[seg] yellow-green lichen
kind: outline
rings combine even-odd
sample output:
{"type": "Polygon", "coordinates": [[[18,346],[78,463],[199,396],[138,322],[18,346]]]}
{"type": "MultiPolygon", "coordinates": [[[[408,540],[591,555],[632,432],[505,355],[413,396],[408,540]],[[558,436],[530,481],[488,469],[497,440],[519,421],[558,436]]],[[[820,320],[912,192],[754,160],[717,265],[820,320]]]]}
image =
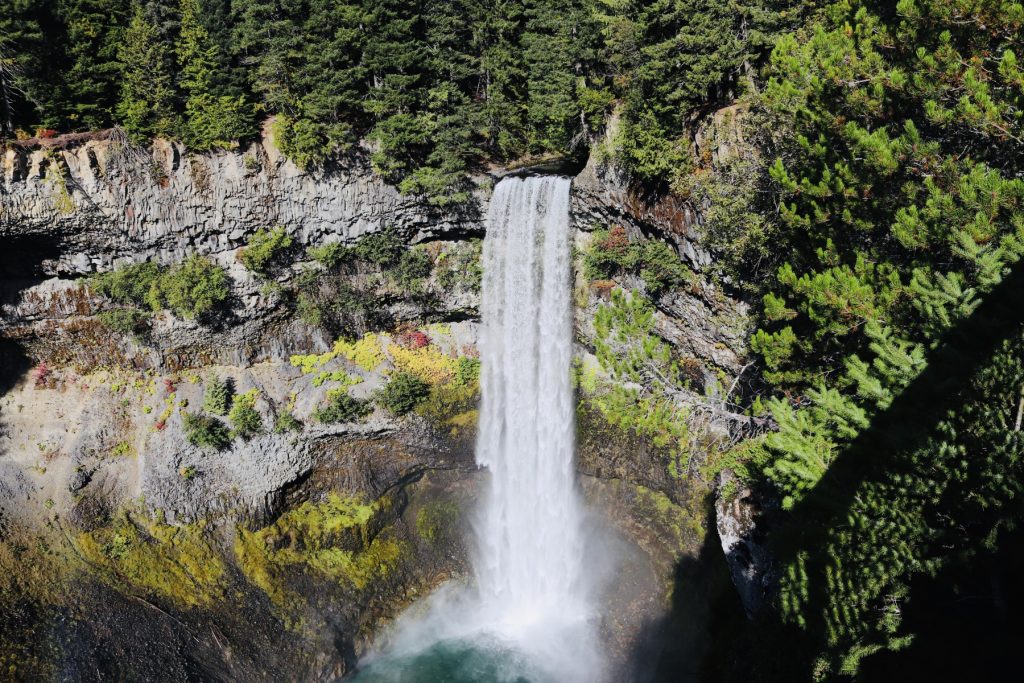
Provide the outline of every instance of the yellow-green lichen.
{"type": "Polygon", "coordinates": [[[181,526],[166,524],[160,514],[154,519],[124,512],[110,524],[88,532],[79,533],[73,540],[78,552],[89,564],[116,587],[126,584],[137,590],[167,598],[177,604],[189,607],[209,605],[223,594],[226,581],[226,565],[208,542],[204,523],[181,526]]]}
{"type": "Polygon", "coordinates": [[[360,590],[389,574],[397,565],[403,551],[402,544],[386,532],[373,536],[373,520],[389,503],[385,500],[368,503],[356,498],[345,498],[332,493],[322,502],[307,502],[287,512],[272,524],[256,531],[239,529],[234,549],[238,565],[251,582],[265,592],[286,621],[293,626],[302,601],[301,596],[289,587],[289,577],[298,573],[313,572],[344,587],[360,590]]]}
{"type": "Polygon", "coordinates": [[[431,501],[422,506],[416,515],[416,528],[420,537],[432,544],[437,544],[448,538],[459,516],[459,508],[453,501],[431,501]]]}

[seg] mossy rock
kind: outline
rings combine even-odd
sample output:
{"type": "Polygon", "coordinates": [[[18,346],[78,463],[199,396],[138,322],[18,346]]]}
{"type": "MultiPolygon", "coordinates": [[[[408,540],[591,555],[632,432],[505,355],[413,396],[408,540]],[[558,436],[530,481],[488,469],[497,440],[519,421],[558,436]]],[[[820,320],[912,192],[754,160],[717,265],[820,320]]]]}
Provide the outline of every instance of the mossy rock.
{"type": "Polygon", "coordinates": [[[89,565],[116,588],[125,587],[165,598],[177,605],[187,607],[208,606],[223,596],[227,583],[227,567],[220,555],[210,543],[204,523],[181,526],[166,524],[160,514],[155,519],[123,512],[112,523],[77,535],[73,545],[89,565]]]}

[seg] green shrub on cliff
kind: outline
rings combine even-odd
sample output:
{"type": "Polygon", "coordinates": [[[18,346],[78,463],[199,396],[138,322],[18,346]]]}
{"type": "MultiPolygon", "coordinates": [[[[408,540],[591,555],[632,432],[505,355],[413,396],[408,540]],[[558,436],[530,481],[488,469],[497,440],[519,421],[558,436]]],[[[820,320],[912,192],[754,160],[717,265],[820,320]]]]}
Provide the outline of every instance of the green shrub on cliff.
{"type": "Polygon", "coordinates": [[[208,258],[194,255],[182,263],[166,268],[152,262],[126,265],[90,278],[90,286],[97,292],[118,303],[150,308],[154,311],[169,309],[183,319],[201,319],[214,311],[226,302],[230,294],[230,280],[225,269],[212,263],[208,258]]]}
{"type": "Polygon", "coordinates": [[[389,411],[395,415],[404,415],[410,411],[430,394],[430,386],[427,382],[413,374],[400,372],[393,375],[388,382],[377,394],[377,401],[389,411]]]}
{"type": "Polygon", "coordinates": [[[367,402],[353,397],[343,388],[328,391],[326,404],[315,411],[314,416],[319,422],[328,424],[333,423],[345,423],[358,421],[369,414],[372,410],[367,402]]]}
{"type": "Polygon", "coordinates": [[[158,279],[149,295],[150,304],[156,309],[163,307],[168,308],[181,318],[190,319],[199,319],[213,312],[226,302],[230,294],[230,281],[225,269],[212,263],[209,259],[199,256],[193,256],[184,262],[172,267],[158,279]]]}
{"type": "Polygon", "coordinates": [[[235,395],[232,402],[232,406],[228,414],[228,419],[232,427],[232,436],[248,439],[263,431],[263,423],[261,417],[255,408],[255,403],[259,394],[259,389],[253,389],[242,394],[235,395]]]}
{"type": "Polygon", "coordinates": [[[279,226],[271,230],[261,228],[249,238],[246,246],[239,253],[238,258],[250,271],[265,275],[276,260],[293,245],[293,239],[287,233],[283,227],[279,226]]]}
{"type": "Polygon", "coordinates": [[[124,335],[137,334],[145,330],[149,321],[149,316],[143,311],[132,308],[101,311],[97,316],[101,323],[111,331],[124,335]]]}
{"type": "Polygon", "coordinates": [[[651,239],[640,242],[631,241],[623,227],[615,226],[608,230],[599,230],[594,233],[589,247],[583,254],[584,274],[590,280],[606,280],[625,273],[639,275],[644,282],[648,293],[654,296],[665,290],[696,281],[695,275],[684,263],[672,247],[663,241],[651,239]]]}
{"type": "Polygon", "coordinates": [[[89,285],[95,292],[121,304],[144,306],[150,291],[163,272],[161,267],[154,262],[147,261],[142,263],[125,265],[108,272],[94,275],[89,280],[89,285]]]}
{"type": "Polygon", "coordinates": [[[183,420],[185,436],[189,443],[199,447],[220,450],[228,446],[231,442],[231,433],[227,426],[216,418],[196,413],[184,413],[183,420]]]}

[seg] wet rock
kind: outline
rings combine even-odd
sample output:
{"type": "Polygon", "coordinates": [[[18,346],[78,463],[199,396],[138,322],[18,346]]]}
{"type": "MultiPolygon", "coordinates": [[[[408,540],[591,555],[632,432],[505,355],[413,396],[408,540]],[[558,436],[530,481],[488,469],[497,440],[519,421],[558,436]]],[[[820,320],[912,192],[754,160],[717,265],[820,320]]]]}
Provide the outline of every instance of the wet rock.
{"type": "Polygon", "coordinates": [[[715,517],[718,534],[735,587],[748,617],[752,618],[763,607],[773,582],[771,557],[766,547],[763,529],[759,529],[758,521],[763,508],[750,489],[742,485],[731,470],[726,469],[720,474],[716,484],[715,517]]]}

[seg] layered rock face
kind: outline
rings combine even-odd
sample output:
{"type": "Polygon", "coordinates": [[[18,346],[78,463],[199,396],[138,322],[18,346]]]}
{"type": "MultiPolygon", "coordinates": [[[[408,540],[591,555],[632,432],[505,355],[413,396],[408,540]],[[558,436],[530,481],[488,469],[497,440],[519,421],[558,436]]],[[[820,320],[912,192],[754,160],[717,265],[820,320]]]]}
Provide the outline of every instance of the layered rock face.
{"type": "Polygon", "coordinates": [[[119,261],[155,260],[166,263],[177,262],[194,253],[217,254],[234,250],[259,228],[282,226],[302,245],[315,245],[327,241],[347,241],[390,226],[399,227],[412,241],[483,232],[479,213],[441,214],[415,198],[403,196],[374,175],[362,159],[317,172],[305,172],[284,158],[268,140],[253,143],[246,150],[190,156],[180,144],[158,139],[150,150],[139,149],[109,133],[84,141],[29,148],[14,147],[5,151],[0,188],[0,234],[15,245],[38,238],[57,247],[38,267],[46,275],[80,275],[108,269],[119,261]]]}
{"type": "MultiPolygon", "coordinates": [[[[441,272],[441,264],[483,231],[491,178],[479,176],[473,206],[445,213],[384,183],[358,158],[315,172],[301,171],[264,139],[242,150],[197,156],[163,140],[142,151],[109,133],[11,147],[5,152],[0,190],[0,310],[0,571],[0,596],[16,616],[0,629],[0,638],[22,674],[60,677],[59,671],[130,678],[168,677],[330,680],[347,672],[380,623],[442,580],[466,573],[465,525],[482,478],[473,461],[475,385],[460,374],[475,354],[478,293],[441,272]],[[395,327],[339,347],[328,329],[297,316],[289,292],[304,271],[316,270],[305,249],[390,230],[426,253],[434,269],[417,283],[415,297],[381,271],[354,273],[395,327]],[[113,333],[98,317],[111,303],[89,289],[85,276],[128,263],[176,264],[197,253],[226,268],[232,295],[215,323],[183,320],[166,311],[155,313],[144,336],[113,333]],[[212,451],[187,440],[186,414],[200,412],[210,377],[231,380],[235,395],[253,393],[263,432],[212,451]],[[431,377],[429,398],[407,416],[377,408],[361,420],[324,421],[318,416],[340,388],[359,400],[375,398],[392,374],[409,371],[431,377]],[[255,231],[277,226],[293,238],[295,258],[271,276],[254,275],[237,257],[255,231]],[[115,662],[99,655],[133,638],[154,651],[151,660],[127,655],[115,662]],[[37,575],[18,570],[28,562],[41,568],[37,575]],[[279,428],[286,413],[300,424],[279,428]]],[[[622,676],[665,605],[677,562],[698,552],[706,527],[700,489],[669,470],[670,455],[646,438],[617,430],[593,412],[582,411],[579,462],[589,500],[618,540],[631,578],[608,596],[616,611],[604,625],[622,676]]],[[[611,169],[590,163],[576,179],[571,199],[578,246],[597,228],[621,225],[638,238],[666,239],[698,273],[711,259],[699,246],[698,218],[690,207],[642,203],[611,169]]],[[[697,359],[703,378],[737,374],[743,366],[743,307],[706,281],[702,287],[657,298],[656,331],[679,355],[697,359]]],[[[577,299],[578,357],[593,358],[593,318],[603,299],[592,293],[577,299]]]]}

